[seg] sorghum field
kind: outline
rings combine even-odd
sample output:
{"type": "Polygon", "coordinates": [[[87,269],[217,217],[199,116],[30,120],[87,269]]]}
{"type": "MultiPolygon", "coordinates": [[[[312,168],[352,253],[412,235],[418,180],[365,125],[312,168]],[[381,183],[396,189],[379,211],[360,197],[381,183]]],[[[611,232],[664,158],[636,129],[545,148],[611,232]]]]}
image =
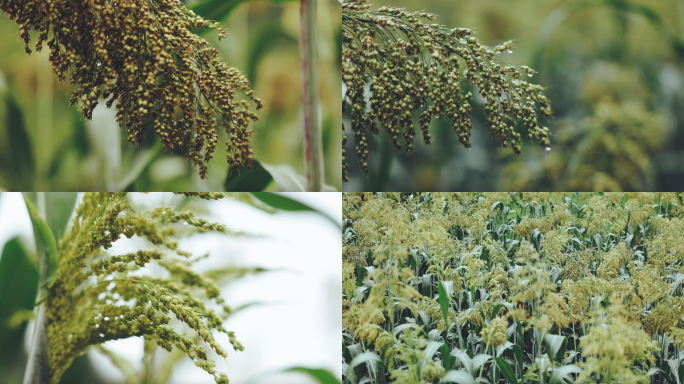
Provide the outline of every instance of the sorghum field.
{"type": "Polygon", "coordinates": [[[350,193],[343,196],[343,369],[345,383],[542,383],[681,383],[684,378],[684,355],[680,351],[684,338],[684,301],[682,294],[684,250],[684,193],[350,193]]]}

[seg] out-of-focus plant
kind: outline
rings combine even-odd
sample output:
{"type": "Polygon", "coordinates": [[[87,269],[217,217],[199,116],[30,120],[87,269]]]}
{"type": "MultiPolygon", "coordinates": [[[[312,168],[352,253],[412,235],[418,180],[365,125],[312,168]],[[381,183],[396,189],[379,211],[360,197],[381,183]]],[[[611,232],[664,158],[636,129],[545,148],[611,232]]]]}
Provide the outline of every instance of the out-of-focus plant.
{"type": "Polygon", "coordinates": [[[527,162],[511,162],[504,171],[503,186],[511,190],[544,190],[550,187],[567,190],[600,191],[642,190],[654,185],[652,157],[660,147],[666,133],[666,116],[651,108],[649,93],[635,69],[608,63],[598,63],[585,73],[578,100],[586,114],[580,121],[568,118],[558,122],[557,140],[560,149],[542,159],[535,158],[543,165],[537,173],[527,162]]]}
{"type": "Polygon", "coordinates": [[[684,367],[681,349],[684,333],[682,283],[684,279],[684,194],[678,193],[345,193],[342,200],[345,221],[343,261],[343,353],[345,382],[477,383],[482,381],[513,384],[622,382],[662,384],[681,382],[684,367]]]}
{"type": "MultiPolygon", "coordinates": [[[[365,173],[368,174],[369,134],[378,135],[382,129],[388,133],[395,147],[413,152],[416,127],[420,129],[425,143],[429,145],[432,139],[428,130],[431,119],[449,119],[461,145],[470,148],[472,86],[476,87],[485,101],[485,112],[495,138],[505,148],[510,145],[517,156],[522,151],[522,134],[539,141],[542,147],[550,148],[549,129],[540,127],[536,110],[540,108],[543,116],[550,117],[551,109],[542,87],[523,80],[527,76],[533,76],[534,70],[526,66],[516,67],[499,61],[496,55],[512,50],[514,42],[508,41],[492,48],[483,45],[468,28],[451,29],[437,24],[428,24],[423,20],[433,20],[437,16],[424,12],[413,13],[397,8],[383,7],[374,12],[364,0],[342,1],[343,13],[343,51],[342,55],[344,94],[342,109],[350,109],[351,129],[354,135],[356,154],[365,173]]],[[[348,180],[348,166],[343,162],[343,179],[348,180]]]]}

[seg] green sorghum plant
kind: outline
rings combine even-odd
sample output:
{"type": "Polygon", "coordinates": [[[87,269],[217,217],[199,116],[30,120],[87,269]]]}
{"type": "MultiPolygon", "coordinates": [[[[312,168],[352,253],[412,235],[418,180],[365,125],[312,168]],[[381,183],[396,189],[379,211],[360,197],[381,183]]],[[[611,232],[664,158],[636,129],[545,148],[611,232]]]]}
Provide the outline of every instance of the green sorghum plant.
{"type": "Polygon", "coordinates": [[[184,151],[191,162],[198,167],[201,178],[206,177],[207,163],[213,156],[218,140],[218,126],[227,132],[227,162],[232,170],[242,166],[251,167],[253,150],[248,140],[252,132],[248,124],[259,119],[250,109],[250,102],[236,97],[236,93],[243,93],[261,109],[262,103],[249,88],[249,82],[243,74],[221,61],[217,49],[192,31],[203,29],[217,30],[221,38],[224,34],[217,23],[209,22],[196,15],[177,0],[0,0],[0,9],[19,25],[20,34],[25,43],[27,53],[31,54],[29,30],[36,30],[39,34],[34,48],[40,52],[45,41],[50,50],[49,59],[60,81],[70,77],[74,89],[71,93],[70,104],[78,103],[85,118],[91,119],[93,110],[102,98],[108,108],[115,104],[117,123],[128,132],[128,140],[137,146],[145,135],[158,135],[165,149],[184,151]]]}
{"type": "MultiPolygon", "coordinates": [[[[402,147],[410,154],[414,148],[415,127],[419,127],[425,144],[430,144],[431,138],[428,129],[431,120],[442,118],[450,120],[461,144],[470,149],[472,85],[476,87],[485,101],[484,110],[495,138],[505,147],[511,146],[517,156],[522,151],[522,133],[539,142],[543,147],[550,148],[549,129],[540,126],[536,110],[540,109],[543,116],[551,117],[550,105],[541,86],[529,83],[523,79],[534,74],[534,70],[526,66],[516,67],[508,65],[497,59],[497,55],[513,48],[512,40],[492,48],[485,46],[466,28],[451,29],[437,24],[427,24],[423,20],[434,20],[436,15],[424,12],[410,12],[399,8],[383,7],[374,12],[364,0],[343,0],[342,4],[343,32],[342,45],[343,83],[346,87],[343,100],[343,112],[348,108],[358,158],[364,171],[368,174],[369,134],[378,135],[381,129],[388,133],[393,143],[400,151],[402,147]]],[[[348,179],[346,159],[342,177],[348,179]]]]}
{"type": "MultiPolygon", "coordinates": [[[[226,374],[215,370],[215,363],[208,353],[207,347],[221,357],[226,358],[226,350],[217,342],[214,331],[226,334],[233,349],[243,350],[233,333],[223,328],[222,323],[232,310],[220,295],[220,288],[212,278],[194,271],[191,267],[198,258],[179,248],[178,239],[193,233],[228,233],[226,227],[205,220],[188,211],[179,211],[173,208],[156,208],[150,211],[140,212],[132,208],[126,193],[86,193],[77,208],[69,230],[60,241],[55,283],[49,288],[45,301],[47,334],[49,348],[50,384],[56,384],[74,358],[84,353],[91,346],[97,346],[107,341],[139,336],[167,350],[178,349],[194,361],[196,365],[212,375],[217,383],[228,383],[226,374]],[[148,248],[125,254],[113,255],[107,252],[119,238],[144,238],[149,244],[148,248]],[[166,272],[153,276],[134,272],[151,265],[158,265],[166,272]],[[178,321],[188,328],[181,332],[178,321]]],[[[206,199],[219,199],[223,194],[184,194],[206,199]]]]}
{"type": "Polygon", "coordinates": [[[361,351],[382,361],[383,371],[369,363],[353,372],[360,380],[421,383],[486,381],[531,384],[555,382],[598,383],[677,383],[675,375],[681,367],[684,332],[684,223],[684,194],[678,193],[551,193],[407,193],[347,193],[343,195],[345,230],[343,259],[345,292],[354,297],[343,304],[344,354],[345,364],[361,351]],[[468,360],[478,361],[481,368],[473,369],[468,360]],[[502,375],[515,375],[516,381],[502,375]]]}

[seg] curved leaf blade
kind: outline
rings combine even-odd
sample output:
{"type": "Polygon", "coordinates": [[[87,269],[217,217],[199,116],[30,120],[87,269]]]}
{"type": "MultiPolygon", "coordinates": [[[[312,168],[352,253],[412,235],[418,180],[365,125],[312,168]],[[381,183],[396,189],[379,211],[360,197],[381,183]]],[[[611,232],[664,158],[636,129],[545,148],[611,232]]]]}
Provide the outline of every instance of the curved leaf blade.
{"type": "Polygon", "coordinates": [[[337,379],[330,371],[323,369],[318,369],[302,367],[293,367],[286,369],[282,372],[301,372],[307,374],[316,380],[319,384],[341,384],[340,380],[337,379]]]}
{"type": "Polygon", "coordinates": [[[452,371],[454,370],[447,372],[444,376],[440,381],[440,383],[447,383],[447,382],[463,384],[477,384],[471,375],[464,371],[452,371]]]}
{"type": "Polygon", "coordinates": [[[32,202],[24,194],[24,198],[34,231],[34,233],[39,260],[39,264],[41,277],[41,284],[46,288],[51,287],[56,278],[57,254],[57,246],[53,232],[45,221],[39,214],[32,202]]]}
{"type": "Polygon", "coordinates": [[[494,356],[494,358],[498,367],[509,384],[518,384],[517,378],[510,365],[506,360],[494,356]]]}

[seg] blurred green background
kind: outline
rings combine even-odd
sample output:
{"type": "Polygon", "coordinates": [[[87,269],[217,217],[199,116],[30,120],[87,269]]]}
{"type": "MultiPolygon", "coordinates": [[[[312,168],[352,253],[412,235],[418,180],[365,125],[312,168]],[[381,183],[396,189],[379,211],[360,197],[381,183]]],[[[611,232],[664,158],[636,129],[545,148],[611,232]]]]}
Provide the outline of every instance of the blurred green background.
{"type": "Polygon", "coordinates": [[[433,144],[427,147],[420,142],[411,156],[396,152],[385,133],[371,140],[370,177],[364,176],[354,155],[353,137],[349,136],[348,152],[352,178],[343,189],[372,191],[447,190],[478,191],[503,190],[585,190],[589,191],[650,190],[684,190],[684,0],[483,0],[475,1],[425,0],[421,2],[406,0],[372,0],[373,7],[386,6],[404,7],[411,11],[425,10],[439,15],[435,22],[452,27],[474,28],[479,39],[488,46],[494,46],[508,40],[515,40],[515,52],[500,54],[500,59],[510,64],[530,66],[539,72],[529,81],[545,86],[554,114],[550,120],[540,122],[551,130],[552,151],[547,152],[527,139],[519,160],[510,149],[501,149],[491,136],[482,111],[483,101],[477,95],[473,104],[472,150],[466,151],[458,142],[449,125],[443,121],[432,121],[433,144]]]}
{"type": "MultiPolygon", "coordinates": [[[[67,94],[72,87],[68,81],[59,82],[52,72],[46,50],[27,55],[18,34],[17,25],[2,13],[0,19],[0,162],[0,190],[74,190],[79,191],[98,190],[181,191],[202,190],[223,190],[228,170],[225,158],[225,144],[218,145],[205,180],[201,180],[182,155],[161,150],[157,139],[150,134],[139,148],[133,147],[115,121],[113,110],[107,110],[102,103],[95,110],[92,121],[84,121],[77,107],[69,107],[67,94]]],[[[258,112],[261,118],[253,127],[255,133],[252,138],[255,156],[259,162],[273,166],[286,178],[304,174],[303,133],[301,117],[298,31],[299,25],[299,2],[290,0],[255,1],[235,0],[184,0],[188,7],[203,5],[205,10],[219,16],[228,37],[219,42],[215,32],[203,36],[217,47],[225,62],[245,73],[257,95],[265,103],[265,108],[258,112]]],[[[318,32],[319,86],[325,167],[325,183],[340,191],[341,185],[341,138],[339,134],[341,72],[339,59],[341,28],[340,3],[336,0],[318,1],[318,32]]],[[[272,181],[266,190],[278,190],[272,181]]],[[[225,131],[219,140],[225,143],[225,131]]],[[[33,33],[32,42],[38,37],[33,33]]]]}

